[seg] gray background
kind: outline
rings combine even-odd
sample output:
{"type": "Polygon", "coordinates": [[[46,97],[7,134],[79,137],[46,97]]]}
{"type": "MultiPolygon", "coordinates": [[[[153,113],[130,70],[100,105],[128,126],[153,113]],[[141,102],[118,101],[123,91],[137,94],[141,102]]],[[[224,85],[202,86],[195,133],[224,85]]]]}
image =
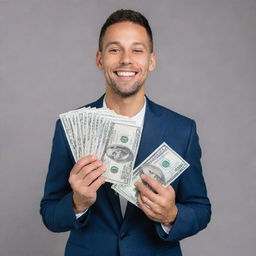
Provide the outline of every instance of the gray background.
{"type": "Polygon", "coordinates": [[[147,83],[147,93],[150,98],[182,114],[189,116],[197,121],[203,152],[202,161],[209,194],[213,207],[212,220],[207,229],[195,236],[184,240],[182,244],[184,255],[200,256],[231,255],[254,255],[256,249],[255,236],[256,210],[255,191],[256,143],[255,139],[256,123],[255,109],[256,105],[256,0],[214,0],[128,1],[36,0],[0,0],[0,74],[1,144],[0,159],[1,163],[0,180],[0,255],[10,255],[39,256],[48,255],[55,256],[63,254],[67,234],[55,234],[50,232],[43,226],[39,212],[39,206],[46,174],[55,122],[59,114],[90,102],[105,92],[103,75],[95,67],[95,55],[100,27],[111,12],[119,8],[132,8],[141,11],[149,20],[154,33],[155,47],[158,57],[158,68],[152,72],[147,83]]]}

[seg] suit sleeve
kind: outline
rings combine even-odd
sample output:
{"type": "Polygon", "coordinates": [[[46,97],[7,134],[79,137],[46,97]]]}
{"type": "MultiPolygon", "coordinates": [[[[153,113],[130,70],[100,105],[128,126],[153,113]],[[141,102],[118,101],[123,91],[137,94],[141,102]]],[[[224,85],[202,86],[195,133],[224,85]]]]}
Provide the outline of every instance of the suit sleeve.
{"type": "Polygon", "coordinates": [[[54,232],[61,232],[68,231],[72,229],[78,229],[86,225],[90,214],[90,209],[81,217],[78,220],[73,209],[73,203],[72,198],[73,194],[70,186],[68,181],[70,172],[74,164],[74,161],[60,121],[59,119],[56,124],[55,132],[52,145],[52,150],[49,165],[48,172],[45,184],[44,195],[41,201],[40,208],[40,212],[42,216],[43,221],[46,227],[50,230],[54,232]]]}
{"type": "Polygon", "coordinates": [[[177,241],[187,237],[195,234],[205,228],[210,220],[211,214],[211,207],[210,202],[207,196],[207,191],[202,172],[202,169],[200,161],[201,155],[201,149],[199,143],[199,139],[196,130],[196,125],[193,120],[191,128],[190,134],[184,158],[191,166],[179,177],[177,189],[176,194],[176,205],[178,209],[178,214],[174,223],[168,235],[162,229],[160,224],[156,224],[156,229],[158,234],[163,240],[168,241],[177,241]]]}

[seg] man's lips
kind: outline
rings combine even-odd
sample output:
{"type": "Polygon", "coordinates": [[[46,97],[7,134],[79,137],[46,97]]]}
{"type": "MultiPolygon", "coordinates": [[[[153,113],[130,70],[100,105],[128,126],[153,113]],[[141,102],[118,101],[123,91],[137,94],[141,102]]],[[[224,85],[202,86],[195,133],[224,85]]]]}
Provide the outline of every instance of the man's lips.
{"type": "Polygon", "coordinates": [[[133,71],[115,71],[114,73],[119,77],[133,77],[139,72],[133,71]]]}

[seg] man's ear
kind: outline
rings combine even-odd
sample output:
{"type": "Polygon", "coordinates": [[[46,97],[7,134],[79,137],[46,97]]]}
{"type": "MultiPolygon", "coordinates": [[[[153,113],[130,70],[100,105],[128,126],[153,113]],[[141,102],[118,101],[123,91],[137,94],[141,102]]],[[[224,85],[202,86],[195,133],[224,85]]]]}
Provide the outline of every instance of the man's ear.
{"type": "Polygon", "coordinates": [[[156,53],[154,52],[152,52],[150,56],[149,71],[153,71],[155,69],[156,65],[156,53]]]}
{"type": "Polygon", "coordinates": [[[103,68],[102,59],[102,52],[98,50],[96,53],[96,67],[100,70],[104,69],[103,68]]]}

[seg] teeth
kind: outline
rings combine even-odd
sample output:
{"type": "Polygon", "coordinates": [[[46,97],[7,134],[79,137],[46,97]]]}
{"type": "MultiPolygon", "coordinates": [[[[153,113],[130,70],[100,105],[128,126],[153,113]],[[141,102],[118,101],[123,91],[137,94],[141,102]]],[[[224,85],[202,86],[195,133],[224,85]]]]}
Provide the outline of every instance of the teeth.
{"type": "Polygon", "coordinates": [[[135,74],[135,72],[117,72],[117,75],[120,76],[134,76],[135,74]]]}

